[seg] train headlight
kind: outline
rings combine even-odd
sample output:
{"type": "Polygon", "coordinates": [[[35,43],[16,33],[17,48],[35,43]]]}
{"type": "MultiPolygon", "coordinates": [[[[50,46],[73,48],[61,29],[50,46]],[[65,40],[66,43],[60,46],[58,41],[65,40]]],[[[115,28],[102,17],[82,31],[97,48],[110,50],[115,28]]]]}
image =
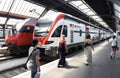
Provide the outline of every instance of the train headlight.
{"type": "Polygon", "coordinates": [[[50,44],[54,42],[55,41],[46,41],[46,44],[50,44]]]}
{"type": "Polygon", "coordinates": [[[52,51],[50,47],[47,47],[45,50],[45,55],[49,55],[49,56],[53,54],[51,53],[52,51]]]}
{"type": "Polygon", "coordinates": [[[17,43],[14,42],[12,42],[10,43],[15,45],[17,43]]]}

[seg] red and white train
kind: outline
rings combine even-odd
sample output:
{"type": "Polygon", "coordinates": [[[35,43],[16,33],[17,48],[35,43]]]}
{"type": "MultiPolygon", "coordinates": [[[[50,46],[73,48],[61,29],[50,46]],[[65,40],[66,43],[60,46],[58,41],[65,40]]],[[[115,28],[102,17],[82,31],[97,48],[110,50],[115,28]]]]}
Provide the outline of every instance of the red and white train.
{"type": "Polygon", "coordinates": [[[98,41],[108,38],[106,37],[110,37],[111,33],[105,30],[106,29],[99,28],[96,26],[90,23],[72,16],[67,14],[61,13],[55,13],[57,14],[52,14],[48,16],[45,16],[41,18],[36,22],[38,23],[28,23],[24,22],[24,23],[17,33],[13,35],[11,36],[9,36],[10,34],[6,37],[6,43],[11,51],[10,52],[12,53],[13,51],[11,50],[15,50],[16,48],[16,54],[26,53],[27,52],[33,38],[37,38],[39,40],[39,44],[38,46],[41,50],[43,55],[50,56],[56,56],[57,54],[57,49],[59,40],[61,35],[64,34],[67,42],[67,47],[68,45],[69,52],[73,51],[73,49],[82,47],[84,45],[84,41],[86,33],[88,33],[90,34],[93,41],[96,42],[100,42],[98,41]],[[14,48],[12,47],[14,44],[14,48]],[[15,37],[13,36],[15,35],[15,37]],[[14,40],[13,38],[14,37],[14,40]]]}

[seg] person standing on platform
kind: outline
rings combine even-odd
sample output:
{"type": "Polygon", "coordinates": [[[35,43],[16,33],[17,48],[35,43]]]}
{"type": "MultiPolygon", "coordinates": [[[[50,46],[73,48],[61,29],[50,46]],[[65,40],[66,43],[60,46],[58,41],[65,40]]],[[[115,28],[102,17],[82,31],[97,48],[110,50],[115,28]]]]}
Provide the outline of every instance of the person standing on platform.
{"type": "Polygon", "coordinates": [[[92,48],[94,51],[93,45],[93,41],[91,39],[90,34],[86,34],[85,41],[84,56],[85,54],[85,65],[88,65],[92,63],[92,48]]]}
{"type": "Polygon", "coordinates": [[[27,68],[31,70],[31,78],[34,78],[34,77],[36,75],[37,72],[40,72],[40,61],[39,61],[40,60],[40,50],[37,48],[38,40],[37,39],[35,39],[32,41],[32,46],[29,48],[29,56],[30,56],[30,58],[27,64],[27,68]],[[30,56],[30,54],[32,55],[30,56]],[[32,54],[31,54],[32,53],[32,54]]]}
{"type": "Polygon", "coordinates": [[[65,35],[62,35],[60,40],[59,43],[58,51],[59,57],[58,67],[65,67],[66,65],[65,54],[66,56],[67,49],[65,37],[65,35]]]}
{"type": "Polygon", "coordinates": [[[117,48],[118,44],[117,40],[115,35],[114,35],[112,40],[111,43],[112,50],[111,53],[111,57],[110,55],[111,59],[115,58],[117,48]]]}

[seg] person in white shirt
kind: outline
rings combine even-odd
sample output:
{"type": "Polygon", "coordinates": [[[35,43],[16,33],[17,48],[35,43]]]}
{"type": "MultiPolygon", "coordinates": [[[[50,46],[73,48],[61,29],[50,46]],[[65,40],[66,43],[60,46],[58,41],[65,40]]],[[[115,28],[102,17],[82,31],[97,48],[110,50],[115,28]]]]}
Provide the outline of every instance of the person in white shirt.
{"type": "Polygon", "coordinates": [[[111,59],[115,58],[117,46],[118,46],[118,43],[115,35],[114,34],[111,44],[111,49],[112,47],[111,55],[111,59]]]}

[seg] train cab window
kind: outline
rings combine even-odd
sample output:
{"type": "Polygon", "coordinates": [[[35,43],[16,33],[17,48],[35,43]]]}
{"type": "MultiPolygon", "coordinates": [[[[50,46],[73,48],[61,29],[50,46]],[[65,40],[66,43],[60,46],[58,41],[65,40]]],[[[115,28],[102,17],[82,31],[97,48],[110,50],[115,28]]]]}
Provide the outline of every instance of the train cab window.
{"type": "Polygon", "coordinates": [[[12,29],[10,30],[9,30],[8,34],[16,34],[17,32],[17,30],[16,29],[12,29]]]}
{"type": "Polygon", "coordinates": [[[67,37],[67,26],[65,24],[63,30],[62,34],[66,35],[64,36],[67,37]]]}
{"type": "Polygon", "coordinates": [[[53,33],[52,37],[60,37],[62,26],[63,25],[60,26],[57,28],[56,29],[53,33]]]}
{"type": "Polygon", "coordinates": [[[37,23],[35,29],[35,36],[40,36],[44,37],[48,36],[49,30],[52,23],[51,21],[41,21],[37,23]]]}
{"type": "Polygon", "coordinates": [[[33,32],[34,31],[34,27],[32,26],[28,26],[30,25],[26,26],[22,26],[20,30],[18,31],[21,32],[33,32]]]}

